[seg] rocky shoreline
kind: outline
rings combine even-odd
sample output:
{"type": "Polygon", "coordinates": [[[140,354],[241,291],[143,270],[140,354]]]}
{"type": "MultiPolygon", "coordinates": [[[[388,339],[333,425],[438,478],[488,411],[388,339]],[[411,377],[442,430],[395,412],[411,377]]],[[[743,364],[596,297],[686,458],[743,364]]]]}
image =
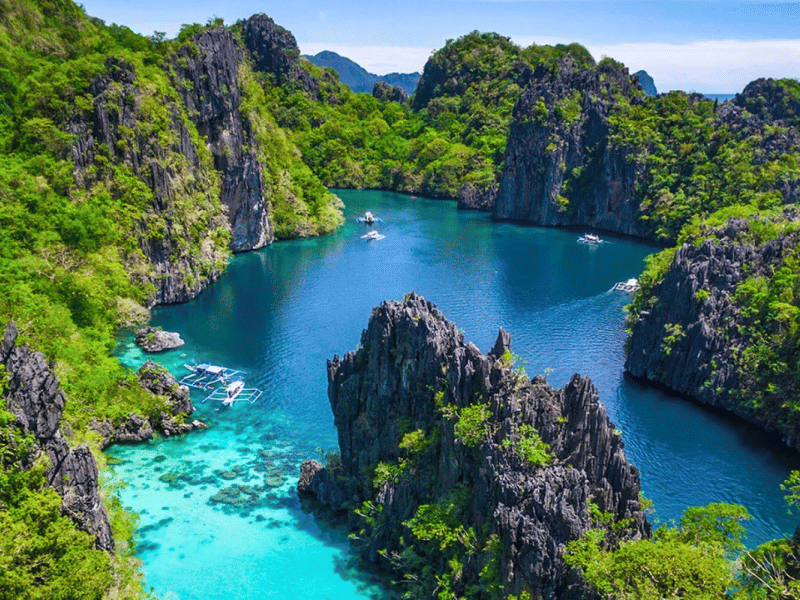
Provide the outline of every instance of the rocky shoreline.
{"type": "Polygon", "coordinates": [[[4,368],[7,381],[4,394],[6,409],[15,416],[14,426],[35,439],[35,447],[29,452],[30,463],[25,468],[32,468],[39,457],[47,457],[46,481],[62,496],[61,512],[72,519],[78,528],[94,536],[96,548],[109,551],[115,548],[108,514],[100,494],[97,464],[90,448],[85,443],[71,449],[60,428],[60,421],[66,399],[57,379],[40,352],[31,352],[26,345],[17,346],[18,329],[16,323],[12,322],[5,329],[0,363],[4,368]]]}
{"type": "MultiPolygon", "coordinates": [[[[26,345],[17,345],[18,327],[12,322],[5,328],[0,363],[5,371],[7,382],[3,396],[7,410],[14,415],[14,426],[35,438],[35,445],[29,454],[29,462],[23,469],[31,469],[39,457],[48,457],[46,480],[62,497],[61,512],[72,519],[78,528],[94,536],[97,549],[113,551],[114,543],[110,521],[100,493],[98,467],[91,449],[86,443],[71,448],[60,424],[66,398],[57,378],[41,353],[30,351],[26,345]]],[[[105,448],[114,443],[147,441],[157,432],[165,436],[177,435],[206,427],[198,420],[187,422],[194,409],[190,401],[188,388],[181,386],[167,370],[148,360],[137,373],[139,384],[146,390],[164,399],[165,411],[154,417],[147,418],[132,412],[122,423],[94,422],[89,426],[102,436],[101,448],[105,448]]]]}

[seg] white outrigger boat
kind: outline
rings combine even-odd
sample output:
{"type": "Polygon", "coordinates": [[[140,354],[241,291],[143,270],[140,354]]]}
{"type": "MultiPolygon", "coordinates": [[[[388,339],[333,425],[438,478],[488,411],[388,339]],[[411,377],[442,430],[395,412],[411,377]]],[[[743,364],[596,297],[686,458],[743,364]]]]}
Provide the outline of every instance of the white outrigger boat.
{"type": "Polygon", "coordinates": [[[369,241],[385,239],[385,235],[379,234],[377,231],[373,230],[362,236],[360,238],[369,241]]]}
{"type": "Polygon", "coordinates": [[[631,278],[624,282],[618,282],[612,287],[612,291],[621,291],[625,292],[632,293],[638,290],[640,286],[636,278],[631,278]]]}
{"type": "Polygon", "coordinates": [[[597,235],[588,233],[578,238],[578,243],[587,244],[599,244],[604,241],[597,235]]]}
{"type": "Polygon", "coordinates": [[[229,380],[241,374],[241,371],[227,368],[221,366],[203,363],[195,365],[184,364],[184,367],[191,372],[180,380],[180,384],[199,389],[210,389],[210,387],[219,383],[225,384],[229,380]]]}
{"type": "Polygon", "coordinates": [[[245,388],[243,380],[237,380],[224,387],[217,388],[210,393],[203,401],[212,400],[221,401],[224,406],[231,406],[237,401],[246,401],[252,404],[262,395],[262,391],[254,388],[245,388]]]}
{"type": "Polygon", "coordinates": [[[370,225],[380,221],[380,219],[372,214],[370,211],[366,211],[364,215],[356,218],[356,222],[370,225]]]}
{"type": "Polygon", "coordinates": [[[203,363],[195,365],[184,364],[184,368],[192,372],[180,380],[180,384],[211,392],[202,401],[213,400],[221,401],[226,406],[231,406],[236,401],[247,401],[252,404],[264,393],[260,390],[253,388],[245,388],[242,371],[209,364],[203,363]]]}

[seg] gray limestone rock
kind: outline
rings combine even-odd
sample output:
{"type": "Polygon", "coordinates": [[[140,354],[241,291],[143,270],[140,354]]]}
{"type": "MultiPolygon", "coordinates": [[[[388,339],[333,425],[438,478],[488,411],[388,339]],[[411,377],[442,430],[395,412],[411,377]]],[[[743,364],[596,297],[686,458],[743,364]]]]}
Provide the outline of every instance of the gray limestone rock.
{"type": "Polygon", "coordinates": [[[401,103],[407,102],[409,96],[400,86],[394,86],[384,81],[377,81],[374,85],[372,93],[373,97],[386,102],[391,101],[401,103]]]}
{"type": "MultiPolygon", "coordinates": [[[[793,419],[776,417],[781,414],[779,408],[755,410],[735,397],[734,390],[745,389],[754,383],[748,380],[737,358],[746,348],[749,322],[735,302],[737,286],[752,276],[772,277],[782,264],[785,257],[793,254],[800,238],[796,230],[759,245],[752,242],[747,219],[731,219],[721,229],[704,232],[700,242],[688,241],[678,249],[663,279],[649,290],[650,306],[637,315],[627,347],[625,369],[633,376],[657,383],[710,405],[728,410],[769,431],[777,431],[787,445],[800,449],[800,428],[793,419]]],[[[790,220],[799,219],[795,211],[787,210],[784,216],[790,220]]]]}
{"type": "Polygon", "coordinates": [[[151,86],[140,86],[135,66],[118,57],[110,56],[106,60],[105,71],[90,81],[89,92],[92,98],[92,108],[89,114],[79,111],[68,124],[68,132],[75,137],[70,151],[75,167],[74,176],[79,186],[91,188],[106,171],[97,165],[100,157],[123,166],[153,194],[146,209],[164,215],[164,229],[147,235],[148,223],[140,223],[139,247],[152,268],[145,274],[138,273],[154,286],[154,294],[149,300],[150,304],[165,304],[186,301],[196,296],[209,283],[219,276],[228,254],[210,244],[204,244],[201,252],[186,252],[185,233],[188,219],[200,217],[208,231],[213,231],[225,224],[225,216],[213,210],[214,203],[210,195],[214,187],[212,180],[216,175],[199,157],[204,150],[197,147],[181,114],[182,109],[177,101],[161,95],[156,101],[164,105],[169,116],[161,129],[140,125],[152,118],[148,107],[153,102],[151,86]],[[195,212],[189,215],[175,202],[176,198],[191,193],[195,212]],[[172,162],[171,156],[181,156],[180,166],[167,167],[172,162]],[[171,140],[165,146],[164,139],[171,140]]]}
{"type": "MultiPolygon", "coordinates": [[[[346,499],[351,509],[367,499],[382,506],[380,522],[361,551],[372,562],[403,548],[400,539],[412,539],[406,523],[420,505],[435,502],[462,485],[470,490],[464,525],[498,535],[503,547],[501,578],[507,593],[532,592],[535,599],[579,598],[584,591],[579,576],[564,565],[562,558],[566,544],[584,534],[592,525],[588,502],[632,524],[620,536],[631,539],[649,535],[649,526],[639,504],[639,473],[625,458],[624,445],[599,400],[597,391],[587,378],[575,375],[563,390],[554,390],[541,376],[530,381],[501,358],[510,347],[510,336],[501,329],[492,352],[483,356],[436,307],[412,292],[403,303],[388,301],[373,310],[359,350],[328,361],[328,393],[338,433],[342,464],[334,474],[308,462],[303,467],[302,490],[315,493],[333,508],[342,508],[341,499],[346,499]],[[410,457],[400,445],[406,433],[420,430],[427,448],[399,475],[377,486],[369,476],[379,463],[392,464],[410,457]],[[452,414],[485,403],[489,416],[476,447],[471,447],[458,435],[452,414]],[[515,449],[527,427],[532,427],[549,447],[552,460],[543,467],[526,462],[515,449]]],[[[462,575],[464,586],[478,581],[481,565],[467,561],[462,575]]]]}
{"type": "Polygon", "coordinates": [[[107,447],[114,443],[137,443],[150,440],[156,432],[167,437],[187,433],[194,430],[207,428],[205,424],[199,420],[187,421],[195,409],[191,401],[189,388],[180,384],[167,369],[148,359],[137,372],[139,383],[144,389],[153,394],[164,398],[166,411],[149,417],[131,413],[115,427],[108,423],[91,423],[92,428],[103,436],[103,448],[107,447]]]}
{"type": "Polygon", "coordinates": [[[8,378],[4,399],[6,407],[15,417],[16,426],[35,437],[37,446],[32,456],[45,454],[50,459],[46,475],[48,483],[62,496],[61,511],[75,522],[78,528],[94,536],[98,549],[113,550],[114,546],[109,519],[99,493],[98,472],[94,457],[86,444],[71,449],[59,429],[59,422],[64,408],[65,396],[42,354],[16,344],[18,330],[15,322],[10,322],[5,331],[0,362],[4,367],[8,378]]]}
{"type": "Polygon", "coordinates": [[[135,332],[135,338],[136,344],[146,352],[155,353],[184,346],[184,342],[178,333],[172,332],[168,332],[152,327],[146,327],[135,332]]]}
{"type": "Polygon", "coordinates": [[[458,210],[475,210],[491,212],[493,209],[498,189],[496,182],[492,181],[490,184],[481,186],[468,183],[463,186],[459,191],[457,201],[458,210]]]}
{"type": "Polygon", "coordinates": [[[639,201],[636,197],[636,186],[644,173],[644,166],[623,148],[610,144],[608,118],[614,106],[613,98],[619,93],[634,103],[641,100],[633,96],[634,83],[627,70],[603,63],[592,69],[578,69],[566,58],[555,74],[542,66],[536,69],[515,108],[503,164],[503,170],[493,212],[495,219],[525,221],[548,226],[588,226],[620,233],[641,236],[643,232],[639,223],[639,201]],[[575,104],[574,120],[566,118],[563,107],[575,104]]]}

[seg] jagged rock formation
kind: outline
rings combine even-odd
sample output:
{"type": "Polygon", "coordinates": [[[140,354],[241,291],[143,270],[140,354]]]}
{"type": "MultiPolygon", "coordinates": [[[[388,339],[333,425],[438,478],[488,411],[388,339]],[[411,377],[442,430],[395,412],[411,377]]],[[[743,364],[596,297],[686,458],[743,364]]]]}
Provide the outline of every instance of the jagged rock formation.
{"type": "Polygon", "coordinates": [[[306,71],[302,67],[299,48],[293,35],[286,29],[278,25],[269,17],[262,13],[253,16],[246,20],[239,23],[244,44],[249,53],[256,71],[271,74],[279,85],[291,82],[299,84],[300,88],[308,92],[317,93],[319,86],[318,82],[306,71]]]}
{"type": "MultiPolygon", "coordinates": [[[[502,557],[497,560],[498,577],[506,593],[532,592],[534,598],[579,598],[583,592],[576,574],[565,567],[561,559],[566,543],[581,536],[593,525],[588,505],[590,501],[619,519],[632,519],[623,536],[638,537],[649,534],[649,527],[639,505],[639,473],[625,458],[622,439],[614,430],[589,379],[576,375],[563,390],[553,390],[541,376],[530,380],[510,367],[509,336],[502,329],[491,353],[482,356],[435,307],[412,292],[404,303],[389,301],[374,309],[358,350],[328,362],[329,396],[339,437],[341,467],[330,472],[311,462],[304,464],[300,490],[313,492],[335,508],[356,507],[366,499],[380,506],[378,519],[364,540],[363,555],[371,561],[400,551],[413,536],[407,524],[423,505],[436,504],[458,489],[466,490],[466,500],[460,508],[464,526],[495,535],[502,545],[502,557]],[[548,446],[551,459],[545,466],[534,466],[520,451],[533,429],[548,446]],[[472,439],[467,434],[469,416],[477,411],[485,416],[472,439]],[[387,469],[394,475],[382,480],[378,474],[387,469]]],[[[459,586],[475,584],[488,557],[479,553],[464,560],[459,586]]]]}
{"type": "MultiPolygon", "coordinates": [[[[679,248],[662,278],[649,288],[642,288],[635,304],[642,309],[633,318],[632,333],[627,343],[626,370],[633,375],[665,386],[707,404],[728,410],[765,429],[779,433],[787,445],[800,449],[800,424],[786,401],[794,396],[796,383],[790,374],[778,374],[770,383],[778,387],[774,392],[764,391],[754,377],[767,363],[780,361],[779,356],[764,356],[753,362],[745,352],[753,344],[751,336],[765,330],[768,335],[781,335],[782,327],[780,322],[761,322],[763,315],[746,313],[757,311],[752,299],[737,300],[737,292],[745,281],[760,277],[771,279],[796,251],[800,236],[795,230],[760,244],[754,237],[749,220],[732,218],[722,229],[708,231],[685,243],[679,248]]],[[[789,211],[784,215],[790,222],[799,220],[796,211],[789,211]]]]}
{"type": "Polygon", "coordinates": [[[584,225],[632,235],[643,235],[638,221],[639,203],[635,197],[636,185],[644,169],[625,149],[611,144],[609,138],[609,116],[619,94],[634,103],[642,99],[634,96],[634,83],[625,68],[605,60],[592,69],[574,69],[570,59],[565,59],[555,73],[543,67],[537,68],[515,109],[504,160],[504,165],[493,213],[494,218],[525,221],[548,226],[584,225]]]}
{"type": "Polygon", "coordinates": [[[91,106],[76,110],[66,129],[75,137],[68,147],[75,165],[75,180],[88,191],[99,183],[108,186],[121,201],[144,213],[134,225],[139,250],[124,257],[126,268],[141,282],[155,287],[149,305],[182,302],[193,298],[224,270],[229,250],[237,252],[261,248],[275,240],[275,207],[283,202],[285,215],[299,214],[297,230],[282,232],[283,237],[314,234],[307,208],[300,199],[304,184],[295,183],[289,163],[301,158],[264,106],[254,106],[252,95],[263,92],[253,73],[263,74],[279,85],[292,85],[313,96],[319,91],[319,84],[303,66],[294,36],[263,14],[238,23],[235,28],[215,27],[204,29],[182,44],[175,44],[163,61],[163,72],[156,72],[109,55],[105,71],[91,80],[86,98],[91,98],[91,106]]]}
{"type": "Polygon", "coordinates": [[[167,332],[160,329],[148,326],[136,331],[135,336],[135,343],[146,352],[155,353],[184,346],[184,342],[178,333],[172,332],[167,332]]]}
{"type": "MultiPolygon", "coordinates": [[[[252,143],[254,132],[246,115],[241,113],[242,93],[239,84],[239,69],[245,58],[233,35],[226,28],[220,27],[202,32],[194,37],[195,46],[184,46],[175,58],[173,67],[177,75],[176,86],[186,107],[200,134],[205,137],[213,155],[216,169],[221,173],[220,199],[227,208],[231,232],[230,246],[233,252],[261,248],[274,240],[269,220],[269,209],[265,194],[262,168],[252,143]]],[[[268,63],[269,48],[264,47],[264,53],[256,58],[258,63],[273,66],[268,63]]],[[[254,28],[243,28],[253,39],[262,29],[254,28]]],[[[286,67],[282,64],[275,67],[286,67]]]]}
{"type": "Polygon", "coordinates": [[[155,287],[151,303],[165,304],[185,301],[195,296],[220,274],[227,258],[226,248],[209,239],[207,233],[227,226],[218,201],[218,177],[207,158],[207,153],[192,136],[182,108],[175,98],[162,96],[153,85],[137,85],[138,76],[135,66],[111,55],[106,62],[106,71],[94,78],[89,87],[93,103],[90,113],[79,114],[70,121],[68,131],[76,137],[71,149],[77,183],[89,189],[99,180],[120,177],[108,163],[119,163],[126,174],[143,181],[146,191],[128,182],[118,183],[116,187],[126,203],[142,197],[146,203],[144,220],[137,224],[140,253],[132,253],[124,259],[133,276],[155,287]],[[187,197],[192,197],[193,211],[187,211],[180,203],[187,197]],[[186,244],[190,239],[195,245],[194,253],[186,244]],[[152,120],[160,119],[159,127],[154,127],[152,120]]]}
{"type": "Polygon", "coordinates": [[[400,86],[393,86],[383,81],[376,82],[372,91],[372,95],[379,100],[386,102],[391,101],[401,103],[408,101],[408,95],[400,86]]]}
{"type": "Polygon", "coordinates": [[[19,347],[15,342],[19,333],[16,324],[12,321],[5,330],[0,362],[5,368],[7,382],[4,397],[6,409],[14,415],[17,428],[34,436],[36,443],[33,456],[46,455],[49,460],[46,476],[48,482],[62,497],[61,512],[72,519],[78,528],[94,536],[97,548],[111,551],[114,546],[108,515],[99,493],[98,472],[96,463],[90,449],[84,444],[71,449],[59,428],[59,421],[64,408],[65,396],[41,353],[28,351],[27,345],[19,347]]]}
{"type": "Polygon", "coordinates": [[[779,121],[788,126],[800,126],[800,98],[790,93],[786,86],[775,80],[762,78],[749,83],[740,94],[733,99],[734,104],[761,118],[766,121],[779,121]]]}
{"type": "Polygon", "coordinates": [[[657,96],[658,92],[653,79],[645,70],[640,70],[633,74],[637,79],[644,92],[649,96],[657,96]]]}
{"type": "Polygon", "coordinates": [[[207,428],[205,424],[198,420],[187,421],[195,409],[191,402],[189,388],[180,384],[168,370],[148,359],[137,372],[137,377],[142,388],[153,394],[162,398],[164,402],[164,409],[156,415],[147,416],[131,413],[120,423],[115,426],[111,423],[93,421],[89,426],[101,435],[103,449],[115,443],[138,443],[151,439],[156,432],[167,437],[187,433],[194,430],[207,428]]]}

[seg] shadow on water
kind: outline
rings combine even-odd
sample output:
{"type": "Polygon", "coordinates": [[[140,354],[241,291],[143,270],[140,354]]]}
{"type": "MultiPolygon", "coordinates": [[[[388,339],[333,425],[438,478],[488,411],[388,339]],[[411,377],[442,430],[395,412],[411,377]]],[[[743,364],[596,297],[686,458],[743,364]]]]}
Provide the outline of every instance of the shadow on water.
{"type": "MultiPolygon", "coordinates": [[[[351,544],[351,552],[334,557],[334,571],[344,579],[355,582],[360,591],[375,600],[398,600],[402,595],[390,574],[362,557],[351,544]]],[[[311,495],[302,494],[298,497],[304,518],[298,520],[297,525],[311,535],[326,538],[332,534],[338,536],[343,532],[351,531],[352,527],[345,511],[335,511],[324,505],[311,495]],[[313,526],[309,526],[309,518],[313,520],[313,526]]]]}
{"type": "Polygon", "coordinates": [[[780,486],[791,470],[800,465],[800,454],[782,443],[778,436],[765,432],[728,411],[703,404],[692,398],[625,374],[615,396],[615,420],[623,432],[628,457],[640,469],[644,494],[656,499],[656,516],[663,522],[677,521],[686,507],[718,502],[742,504],[754,518],[743,524],[748,532],[744,542],[751,548],[772,539],[788,535],[797,526],[797,518],[788,513],[780,486]]]}
{"type": "Polygon", "coordinates": [[[769,432],[757,427],[745,419],[726,409],[701,402],[690,395],[678,393],[659,383],[636,377],[624,371],[621,389],[637,396],[650,393],[654,401],[666,404],[679,403],[681,412],[691,412],[695,419],[702,421],[713,421],[719,426],[731,432],[733,439],[738,440],[737,445],[750,452],[762,453],[770,457],[770,461],[782,465],[788,470],[800,464],[800,452],[785,445],[777,433],[769,432]]]}

